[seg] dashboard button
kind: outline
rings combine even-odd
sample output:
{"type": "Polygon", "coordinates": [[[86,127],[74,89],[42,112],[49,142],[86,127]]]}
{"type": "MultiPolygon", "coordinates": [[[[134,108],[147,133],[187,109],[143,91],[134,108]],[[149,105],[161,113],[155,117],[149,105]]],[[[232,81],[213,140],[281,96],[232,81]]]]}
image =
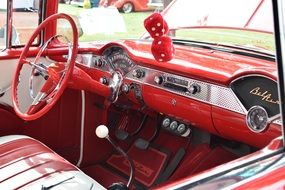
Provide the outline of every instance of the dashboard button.
{"type": "Polygon", "coordinates": [[[154,78],[154,82],[159,85],[161,85],[163,82],[164,81],[162,76],[155,76],[154,78]]]}
{"type": "Polygon", "coordinates": [[[201,91],[201,87],[197,84],[193,84],[188,88],[188,92],[192,94],[195,94],[200,92],[201,91]]]}
{"type": "Polygon", "coordinates": [[[130,86],[126,84],[123,84],[122,87],[122,91],[127,94],[127,92],[128,94],[130,90],[130,86]]]}
{"type": "Polygon", "coordinates": [[[177,130],[179,134],[183,134],[186,130],[186,125],[184,124],[180,124],[177,128],[177,130]]]}
{"type": "Polygon", "coordinates": [[[177,121],[173,121],[172,123],[171,121],[170,128],[170,129],[174,131],[175,130],[177,129],[178,125],[177,121]]]}
{"type": "Polygon", "coordinates": [[[108,83],[108,79],[105,77],[101,77],[99,80],[100,83],[105,84],[107,85],[108,83]]]}
{"type": "Polygon", "coordinates": [[[134,76],[132,77],[141,78],[145,76],[145,71],[144,71],[141,69],[136,69],[138,70],[134,70],[132,74],[134,76]]]}
{"type": "Polygon", "coordinates": [[[162,126],[166,128],[170,125],[170,119],[169,118],[165,118],[162,123],[162,126]]]}

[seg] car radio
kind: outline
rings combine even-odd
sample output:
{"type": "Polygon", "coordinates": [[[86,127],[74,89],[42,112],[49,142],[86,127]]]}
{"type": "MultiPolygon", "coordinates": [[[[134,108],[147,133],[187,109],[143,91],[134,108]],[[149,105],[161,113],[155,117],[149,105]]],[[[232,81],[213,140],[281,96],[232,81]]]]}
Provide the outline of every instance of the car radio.
{"type": "Polygon", "coordinates": [[[178,77],[180,76],[170,75],[165,74],[163,75],[155,76],[154,78],[154,82],[158,85],[160,85],[166,88],[180,92],[186,93],[189,94],[195,94],[200,92],[201,88],[199,85],[194,83],[192,85],[188,80],[178,77]]]}

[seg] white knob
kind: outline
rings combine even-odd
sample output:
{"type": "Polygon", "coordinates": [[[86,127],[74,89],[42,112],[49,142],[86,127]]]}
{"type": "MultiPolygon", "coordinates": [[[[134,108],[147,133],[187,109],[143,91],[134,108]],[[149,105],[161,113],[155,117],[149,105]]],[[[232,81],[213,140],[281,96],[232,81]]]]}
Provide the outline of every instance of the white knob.
{"type": "Polygon", "coordinates": [[[96,133],[97,137],[102,138],[106,138],[107,137],[109,132],[108,128],[104,125],[99,125],[96,129],[96,133]]]}

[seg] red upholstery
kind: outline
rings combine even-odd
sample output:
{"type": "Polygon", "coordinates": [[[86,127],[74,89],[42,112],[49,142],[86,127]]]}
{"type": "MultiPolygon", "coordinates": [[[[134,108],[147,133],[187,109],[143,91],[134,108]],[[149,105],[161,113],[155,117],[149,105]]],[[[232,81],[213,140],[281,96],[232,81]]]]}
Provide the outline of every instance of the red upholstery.
{"type": "Polygon", "coordinates": [[[29,188],[33,189],[36,187],[41,187],[43,184],[46,187],[53,185],[61,181],[72,177],[72,182],[78,187],[82,187],[79,181],[86,182],[90,189],[92,183],[98,183],[93,180],[86,175],[77,168],[54,152],[50,149],[38,141],[34,139],[24,136],[7,136],[5,137],[0,137],[0,189],[8,189],[29,188]]]}

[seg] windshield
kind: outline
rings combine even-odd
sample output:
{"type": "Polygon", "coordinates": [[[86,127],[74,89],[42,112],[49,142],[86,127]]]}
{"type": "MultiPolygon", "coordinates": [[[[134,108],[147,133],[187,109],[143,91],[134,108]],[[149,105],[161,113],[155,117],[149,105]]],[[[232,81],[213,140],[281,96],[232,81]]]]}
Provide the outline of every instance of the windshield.
{"type": "Polygon", "coordinates": [[[273,19],[272,12],[267,10],[272,10],[272,6],[270,0],[202,0],[174,0],[171,6],[163,12],[165,18],[170,28],[170,35],[175,39],[180,39],[190,41],[195,41],[212,43],[224,45],[239,46],[250,49],[266,50],[273,54],[274,50],[273,23],[273,19]]]}

